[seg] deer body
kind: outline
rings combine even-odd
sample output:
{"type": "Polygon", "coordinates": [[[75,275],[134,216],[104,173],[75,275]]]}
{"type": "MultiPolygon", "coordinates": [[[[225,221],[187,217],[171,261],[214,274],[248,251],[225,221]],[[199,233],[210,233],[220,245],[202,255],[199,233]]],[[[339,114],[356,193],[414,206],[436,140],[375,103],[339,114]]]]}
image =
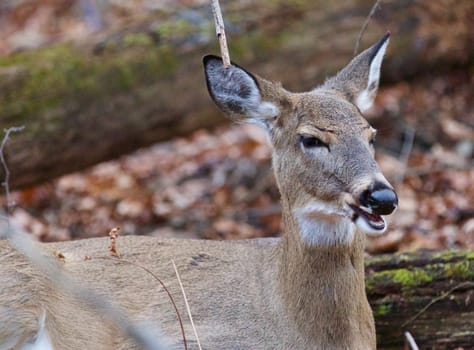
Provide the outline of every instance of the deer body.
{"type": "MultiPolygon", "coordinates": [[[[281,239],[262,239],[228,242],[185,240],[161,240],[143,237],[120,237],[117,244],[122,259],[107,258],[107,240],[97,239],[40,245],[45,253],[55,260],[55,251],[61,253],[60,267],[65,273],[126,311],[132,321],[158,325],[170,340],[172,349],[183,349],[182,339],[176,315],[166,293],[151,275],[136,265],[144,266],[163,281],[175,299],[184,320],[187,315],[171,260],[175,262],[183,283],[202,346],[207,349],[341,349],[360,350],[375,349],[375,326],[365,292],[363,258],[365,234],[381,234],[387,226],[381,215],[391,214],[397,204],[397,197],[378,169],[371,144],[374,132],[359,112],[370,105],[377,89],[381,61],[389,39],[387,34],[380,42],[358,56],[334,78],[308,93],[290,93],[278,85],[254,76],[236,65],[224,69],[219,58],[210,55],[204,59],[208,89],[216,104],[231,116],[241,116],[266,128],[273,147],[273,164],[282,199],[284,234],[281,239]]],[[[8,342],[15,344],[10,348],[20,349],[37,336],[39,315],[45,314],[44,329],[55,349],[134,349],[138,347],[101,314],[83,306],[78,298],[59,288],[33,266],[6,241],[0,241],[0,280],[9,282],[0,288],[0,325],[10,324],[0,328],[0,348],[8,342]]],[[[191,350],[196,348],[190,327],[184,323],[191,350]]]]}
{"type": "MultiPolygon", "coordinates": [[[[183,345],[178,320],[167,295],[150,274],[127,261],[145,266],[162,279],[176,301],[184,321],[188,341],[192,344],[194,339],[175,273],[170,261],[174,259],[183,283],[202,345],[209,349],[341,349],[341,344],[348,349],[369,349],[375,347],[373,323],[364,292],[362,256],[352,256],[361,252],[363,243],[358,239],[351,253],[330,250],[308,251],[295,258],[285,252],[285,241],[277,239],[262,239],[232,242],[185,241],[175,240],[160,241],[148,237],[119,237],[118,248],[125,262],[107,256],[108,240],[103,238],[45,245],[44,249],[54,259],[54,252],[61,252],[65,260],[60,263],[64,271],[91,289],[104,295],[114,303],[126,309],[132,320],[159,326],[169,339],[173,340],[173,349],[182,349],[183,345]],[[355,283],[348,291],[341,290],[349,279],[355,283]],[[357,292],[359,296],[343,300],[346,292],[357,292]],[[301,267],[308,264],[311,269],[305,270],[306,276],[301,274],[301,267]],[[310,288],[301,288],[306,283],[312,284],[310,288]],[[320,273],[325,274],[319,279],[313,277],[320,273]],[[334,256],[334,260],[327,260],[327,256],[334,256]],[[282,263],[288,263],[287,268],[282,268],[282,263]],[[296,300],[303,300],[299,306],[296,300]]],[[[7,290],[0,287],[2,304],[16,305],[19,310],[9,310],[8,319],[2,319],[2,323],[22,325],[20,340],[34,339],[38,330],[38,320],[43,308],[46,312],[46,327],[55,349],[130,349],[135,347],[106,319],[57,288],[2,241],[0,251],[3,258],[8,250],[9,259],[2,259],[2,281],[8,269],[18,283],[7,290]],[[15,298],[19,296],[24,300],[5,300],[6,294],[15,298]]],[[[13,327],[12,333],[21,330],[13,327]]]]}

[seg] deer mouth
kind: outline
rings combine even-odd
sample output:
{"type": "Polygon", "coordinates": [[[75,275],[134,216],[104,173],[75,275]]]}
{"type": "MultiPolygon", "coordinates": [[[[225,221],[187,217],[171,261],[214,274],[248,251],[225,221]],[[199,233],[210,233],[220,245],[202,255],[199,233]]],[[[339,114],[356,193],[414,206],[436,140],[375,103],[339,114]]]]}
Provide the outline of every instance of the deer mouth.
{"type": "Polygon", "coordinates": [[[368,208],[351,204],[349,206],[354,211],[353,215],[352,220],[361,231],[368,234],[382,234],[386,229],[386,222],[384,218],[380,215],[375,213],[368,208]]]}

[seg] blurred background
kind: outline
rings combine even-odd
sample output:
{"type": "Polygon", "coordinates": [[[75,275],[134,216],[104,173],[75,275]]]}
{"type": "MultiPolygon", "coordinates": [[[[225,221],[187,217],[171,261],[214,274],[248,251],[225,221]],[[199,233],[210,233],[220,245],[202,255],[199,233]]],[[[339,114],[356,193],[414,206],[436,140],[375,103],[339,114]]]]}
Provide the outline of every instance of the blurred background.
{"type": "MultiPolygon", "coordinates": [[[[4,151],[10,168],[11,222],[42,241],[66,240],[106,235],[112,227],[121,227],[123,233],[169,237],[227,239],[278,236],[281,231],[279,196],[270,164],[270,152],[264,132],[253,126],[232,124],[216,109],[207,94],[200,61],[203,54],[219,52],[210,8],[206,0],[1,0],[0,9],[0,129],[24,125],[24,131],[12,135],[4,151]]],[[[388,234],[368,242],[370,254],[421,249],[463,248],[474,249],[474,44],[474,2],[469,0],[417,1],[381,1],[360,43],[360,50],[367,48],[389,29],[393,35],[383,67],[382,84],[375,104],[366,117],[379,132],[376,145],[378,162],[400,196],[400,209],[392,216],[388,234]]],[[[363,0],[221,1],[232,60],[256,74],[281,83],[289,90],[300,91],[316,86],[351,60],[360,30],[374,2],[363,0]]],[[[0,197],[1,206],[6,209],[6,198],[0,197]]]]}

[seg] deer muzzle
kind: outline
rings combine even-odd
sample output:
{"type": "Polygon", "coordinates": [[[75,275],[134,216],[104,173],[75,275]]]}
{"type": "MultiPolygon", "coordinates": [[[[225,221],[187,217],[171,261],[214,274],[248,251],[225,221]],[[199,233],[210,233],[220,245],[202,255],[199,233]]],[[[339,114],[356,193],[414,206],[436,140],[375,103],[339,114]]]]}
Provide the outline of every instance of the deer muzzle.
{"type": "Polygon", "coordinates": [[[353,221],[362,232],[369,234],[380,234],[385,232],[387,225],[385,220],[381,215],[388,215],[394,212],[398,205],[398,198],[396,192],[386,184],[379,181],[377,181],[361,193],[358,199],[359,205],[353,204],[349,204],[349,205],[353,212],[353,221]]]}
{"type": "Polygon", "coordinates": [[[389,215],[395,210],[398,205],[398,199],[397,195],[394,190],[381,182],[376,182],[371,188],[367,190],[362,193],[359,199],[360,204],[367,208],[371,209],[372,212],[379,215],[389,215]]]}

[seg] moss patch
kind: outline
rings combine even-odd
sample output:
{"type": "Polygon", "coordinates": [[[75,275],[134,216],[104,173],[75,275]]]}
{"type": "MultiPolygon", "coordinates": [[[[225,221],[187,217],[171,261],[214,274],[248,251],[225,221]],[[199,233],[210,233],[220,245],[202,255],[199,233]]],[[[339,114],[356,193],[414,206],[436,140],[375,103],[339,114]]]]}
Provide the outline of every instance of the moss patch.
{"type": "Polygon", "coordinates": [[[440,259],[444,261],[447,261],[459,258],[460,259],[474,260],[474,251],[463,251],[451,250],[447,250],[437,253],[433,254],[432,258],[435,259],[440,259]]]}
{"type": "Polygon", "coordinates": [[[392,274],[393,280],[394,282],[402,284],[403,287],[412,287],[431,282],[432,278],[428,274],[428,273],[420,269],[409,270],[407,269],[400,269],[392,271],[386,271],[392,274]]]}
{"type": "Polygon", "coordinates": [[[373,311],[374,315],[374,317],[379,318],[377,317],[382,317],[390,313],[392,309],[392,303],[386,303],[378,305],[373,311]]]}
{"type": "Polygon", "coordinates": [[[195,25],[190,22],[183,19],[175,19],[177,20],[165,22],[160,24],[156,30],[156,34],[158,34],[160,38],[169,40],[187,36],[194,33],[198,32],[202,29],[195,25]]]}
{"type": "Polygon", "coordinates": [[[35,116],[45,113],[50,122],[64,115],[64,108],[73,110],[87,106],[98,101],[105,101],[110,96],[132,90],[136,87],[151,84],[159,79],[173,74],[179,66],[176,54],[172,46],[165,44],[156,46],[142,35],[128,36],[121,48],[105,49],[99,53],[94,53],[87,49],[83,49],[67,44],[63,44],[0,58],[0,72],[16,67],[21,67],[21,74],[18,78],[0,83],[2,94],[0,98],[0,120],[9,123],[21,124],[23,120],[28,120],[28,133],[35,131],[35,125],[31,122],[35,116]],[[55,113],[57,108],[63,109],[62,113],[55,113]]]}
{"type": "Polygon", "coordinates": [[[230,53],[234,61],[243,61],[256,55],[261,58],[274,52],[275,49],[281,46],[281,41],[284,35],[280,33],[269,37],[267,33],[256,31],[246,35],[235,38],[230,46],[230,53]]]}
{"type": "Polygon", "coordinates": [[[444,276],[449,278],[470,279],[474,279],[474,261],[465,260],[464,261],[455,263],[448,263],[444,264],[444,276]]]}
{"type": "Polygon", "coordinates": [[[383,284],[389,286],[395,284],[401,286],[403,292],[408,293],[415,287],[426,284],[432,281],[432,278],[426,270],[418,268],[409,269],[405,268],[391,270],[378,272],[371,275],[366,282],[367,290],[369,293],[375,289],[376,285],[383,284]]]}

